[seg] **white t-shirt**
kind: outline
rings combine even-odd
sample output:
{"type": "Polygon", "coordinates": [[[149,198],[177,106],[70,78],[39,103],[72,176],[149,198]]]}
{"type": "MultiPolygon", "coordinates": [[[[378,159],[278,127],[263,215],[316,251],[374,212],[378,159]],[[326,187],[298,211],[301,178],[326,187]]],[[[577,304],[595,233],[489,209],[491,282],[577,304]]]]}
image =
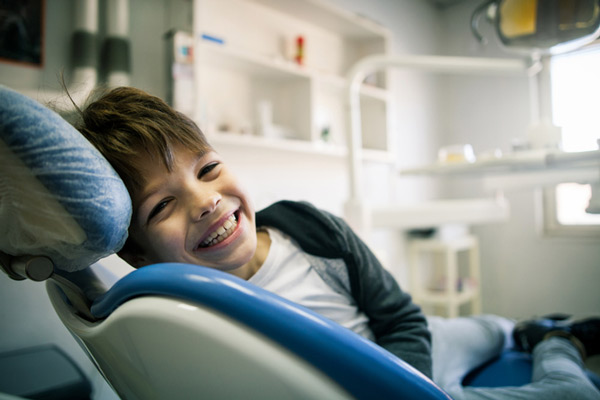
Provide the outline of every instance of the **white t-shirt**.
{"type": "Polygon", "coordinates": [[[276,229],[266,228],[271,240],[270,250],[264,263],[254,276],[250,277],[249,282],[281,296],[310,309],[319,314],[373,341],[374,336],[368,325],[368,317],[358,310],[352,298],[335,291],[325,282],[311,264],[305,254],[291,238],[276,229]]]}

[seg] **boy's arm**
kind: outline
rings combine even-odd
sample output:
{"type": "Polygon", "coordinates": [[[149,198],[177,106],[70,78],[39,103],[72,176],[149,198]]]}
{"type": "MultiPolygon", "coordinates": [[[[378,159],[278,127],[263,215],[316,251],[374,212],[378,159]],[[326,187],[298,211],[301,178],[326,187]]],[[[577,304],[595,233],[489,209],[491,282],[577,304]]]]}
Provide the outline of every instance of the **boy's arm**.
{"type": "Polygon", "coordinates": [[[410,295],[402,290],[388,271],[384,269],[375,256],[362,240],[342,220],[337,219],[349,246],[349,254],[343,257],[349,266],[352,293],[359,307],[368,317],[370,321],[370,326],[375,335],[377,344],[389,351],[413,366],[429,377],[432,377],[431,344],[431,336],[427,326],[427,322],[419,306],[413,303],[410,295]]]}
{"type": "Polygon", "coordinates": [[[310,254],[327,258],[342,258],[347,265],[352,295],[359,309],[365,313],[370,320],[370,325],[378,344],[430,377],[432,373],[431,360],[430,335],[425,318],[421,312],[420,308],[413,303],[409,295],[401,290],[393,277],[386,271],[368,248],[342,219],[331,214],[317,209],[308,203],[284,201],[275,204],[257,214],[257,225],[273,226],[289,234],[300,243],[303,250],[310,254]]]}

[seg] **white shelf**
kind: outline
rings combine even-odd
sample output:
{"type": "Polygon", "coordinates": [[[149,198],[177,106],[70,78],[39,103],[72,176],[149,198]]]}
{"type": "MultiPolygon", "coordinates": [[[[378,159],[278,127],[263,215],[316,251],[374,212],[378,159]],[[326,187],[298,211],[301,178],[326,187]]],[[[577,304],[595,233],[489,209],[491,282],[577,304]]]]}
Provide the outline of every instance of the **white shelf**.
{"type": "Polygon", "coordinates": [[[469,249],[473,247],[475,242],[475,237],[468,235],[454,237],[450,240],[442,238],[413,239],[411,239],[411,246],[413,246],[420,251],[441,252],[449,249],[453,251],[461,251],[469,249]]]}
{"type": "Polygon", "coordinates": [[[235,48],[225,44],[220,44],[201,41],[197,43],[197,54],[203,58],[201,62],[228,69],[232,69],[244,72],[252,76],[268,77],[270,79],[310,78],[311,74],[304,68],[297,64],[279,57],[271,57],[235,48]]]}
{"type": "Polygon", "coordinates": [[[275,138],[271,138],[256,136],[248,134],[241,134],[225,132],[217,132],[219,133],[207,134],[207,139],[217,147],[222,145],[231,146],[237,146],[255,150],[264,150],[291,153],[314,155],[324,155],[334,157],[344,157],[344,149],[338,146],[330,145],[326,143],[313,142],[295,139],[275,138]]]}
{"type": "MultiPolygon", "coordinates": [[[[428,290],[424,290],[421,295],[420,300],[419,298],[421,304],[429,304],[444,305],[448,305],[448,295],[444,291],[428,290]]],[[[456,294],[455,299],[455,304],[460,305],[465,304],[471,302],[478,295],[478,291],[475,289],[464,289],[456,294]]]]}
{"type": "Polygon", "coordinates": [[[526,151],[516,152],[496,158],[478,160],[472,163],[466,162],[451,162],[445,163],[441,162],[421,167],[405,169],[399,171],[402,175],[425,174],[473,174],[496,173],[527,171],[549,169],[571,168],[600,166],[600,150],[580,152],[566,152],[546,150],[535,150],[533,151],[526,151]]]}
{"type": "Polygon", "coordinates": [[[351,13],[343,9],[336,8],[326,1],[318,0],[252,0],[266,6],[284,13],[288,13],[311,23],[324,29],[336,31],[346,36],[365,39],[372,38],[376,39],[380,37],[389,35],[387,30],[377,23],[365,17],[351,13]]]}
{"type": "Polygon", "coordinates": [[[600,150],[580,152],[565,152],[554,150],[537,150],[512,153],[498,158],[480,160],[470,163],[466,162],[454,163],[438,163],[418,168],[404,169],[398,172],[403,175],[451,175],[484,177],[484,188],[489,191],[498,190],[516,190],[525,188],[555,185],[564,182],[590,183],[600,181],[600,150]]]}
{"type": "MultiPolygon", "coordinates": [[[[345,77],[338,76],[331,74],[314,73],[312,76],[314,80],[329,86],[333,89],[338,90],[340,95],[347,95],[348,83],[345,77]]],[[[367,84],[363,84],[360,88],[359,93],[363,98],[368,98],[385,102],[389,99],[389,91],[383,88],[367,84]]]]}
{"type": "Polygon", "coordinates": [[[388,205],[371,207],[369,211],[373,228],[391,228],[403,230],[421,228],[427,228],[451,224],[477,224],[507,221],[509,214],[509,205],[502,199],[484,199],[459,199],[437,200],[408,205],[388,205]]]}
{"type": "MultiPolygon", "coordinates": [[[[348,87],[347,72],[358,60],[368,55],[388,53],[390,32],[381,25],[320,0],[194,0],[194,97],[194,109],[190,112],[204,130],[225,130],[260,133],[262,126],[274,125],[286,131],[286,137],[279,139],[238,135],[226,139],[226,135],[215,137],[224,146],[246,145],[256,149],[342,158],[347,156],[346,141],[348,125],[347,92],[348,87]],[[296,39],[301,36],[305,39],[303,64],[299,64],[294,58],[296,39]],[[329,143],[322,143],[322,133],[329,130],[329,143]],[[214,37],[216,41],[202,39],[203,35],[214,37]]],[[[371,77],[373,84],[361,84],[359,93],[365,107],[364,124],[370,128],[364,142],[365,154],[361,160],[391,161],[387,111],[390,94],[387,88],[387,74],[383,72],[371,77]]]]}
{"type": "MultiPolygon", "coordinates": [[[[245,134],[240,134],[228,132],[219,132],[215,133],[207,133],[207,138],[217,149],[221,146],[236,147],[258,151],[274,151],[282,153],[294,154],[306,156],[323,156],[341,160],[342,162],[347,156],[347,149],[342,146],[338,146],[323,142],[314,142],[294,139],[276,138],[269,138],[245,134]]],[[[363,153],[363,160],[372,162],[393,163],[394,161],[393,154],[386,151],[365,149],[363,153]]]]}
{"type": "Polygon", "coordinates": [[[411,278],[411,288],[416,303],[422,305],[443,306],[448,317],[457,317],[460,313],[460,306],[467,303],[471,303],[471,312],[478,315],[481,309],[480,292],[480,272],[479,245],[476,237],[469,235],[464,235],[445,240],[435,239],[415,239],[408,242],[409,256],[409,266],[411,278]],[[422,262],[424,254],[430,257],[437,254],[441,257],[433,265],[422,262]],[[467,263],[461,262],[460,252],[469,255],[466,259],[467,263]],[[459,282],[463,283],[459,288],[459,282]],[[427,282],[423,282],[425,277],[427,282]]]}
{"type": "MultiPolygon", "coordinates": [[[[230,47],[225,44],[212,43],[208,42],[198,42],[197,49],[205,63],[227,69],[241,71],[255,77],[264,77],[275,80],[287,80],[299,78],[312,79],[327,86],[339,91],[340,95],[345,95],[348,83],[345,77],[335,75],[312,70],[280,57],[271,57],[267,55],[262,55],[230,47]]],[[[389,93],[386,89],[371,85],[362,84],[360,91],[361,96],[375,100],[388,101],[389,93]]]]}

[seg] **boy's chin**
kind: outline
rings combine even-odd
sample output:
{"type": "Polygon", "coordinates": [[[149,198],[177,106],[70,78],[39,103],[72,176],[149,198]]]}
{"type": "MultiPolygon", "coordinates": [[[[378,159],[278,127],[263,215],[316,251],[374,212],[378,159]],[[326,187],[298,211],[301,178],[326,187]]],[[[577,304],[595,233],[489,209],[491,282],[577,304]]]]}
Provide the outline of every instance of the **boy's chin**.
{"type": "Polygon", "coordinates": [[[243,255],[238,253],[235,257],[231,257],[228,259],[220,259],[219,261],[211,260],[205,260],[198,259],[195,264],[204,266],[209,268],[218,270],[229,273],[235,273],[235,271],[243,269],[252,259],[254,252],[250,251],[245,251],[243,255]]]}
{"type": "Polygon", "coordinates": [[[245,264],[240,266],[224,266],[214,267],[213,269],[230,274],[236,276],[245,280],[249,279],[254,273],[256,271],[250,271],[249,265],[245,264]]]}

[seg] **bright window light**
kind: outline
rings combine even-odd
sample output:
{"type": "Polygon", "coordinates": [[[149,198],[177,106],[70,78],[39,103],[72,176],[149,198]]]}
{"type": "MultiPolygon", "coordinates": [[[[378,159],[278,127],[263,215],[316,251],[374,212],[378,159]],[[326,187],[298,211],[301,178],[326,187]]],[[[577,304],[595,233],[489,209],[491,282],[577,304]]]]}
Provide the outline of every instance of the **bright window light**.
{"type": "Polygon", "coordinates": [[[554,57],[552,61],[552,83],[554,123],[563,128],[563,149],[570,152],[577,151],[593,150],[598,148],[597,140],[600,139],[600,123],[598,103],[598,96],[600,89],[600,46],[589,50],[554,57]]]}
{"type": "Polygon", "coordinates": [[[589,199],[591,195],[591,189],[590,185],[585,185],[574,183],[564,183],[558,185],[556,189],[556,202],[557,206],[556,211],[556,217],[559,223],[563,225],[593,225],[600,224],[600,214],[590,214],[585,211],[587,207],[589,199]]]}
{"type": "MultiPolygon", "coordinates": [[[[600,134],[600,123],[598,103],[598,95],[600,91],[600,46],[595,46],[584,50],[553,57],[551,67],[551,79],[554,123],[562,128],[562,142],[563,150],[570,152],[594,150],[598,149],[600,134]]],[[[557,186],[554,199],[556,213],[555,217],[559,225],[578,225],[583,226],[600,225],[600,214],[591,214],[585,212],[591,193],[591,186],[574,183],[565,183],[557,186]]]]}

